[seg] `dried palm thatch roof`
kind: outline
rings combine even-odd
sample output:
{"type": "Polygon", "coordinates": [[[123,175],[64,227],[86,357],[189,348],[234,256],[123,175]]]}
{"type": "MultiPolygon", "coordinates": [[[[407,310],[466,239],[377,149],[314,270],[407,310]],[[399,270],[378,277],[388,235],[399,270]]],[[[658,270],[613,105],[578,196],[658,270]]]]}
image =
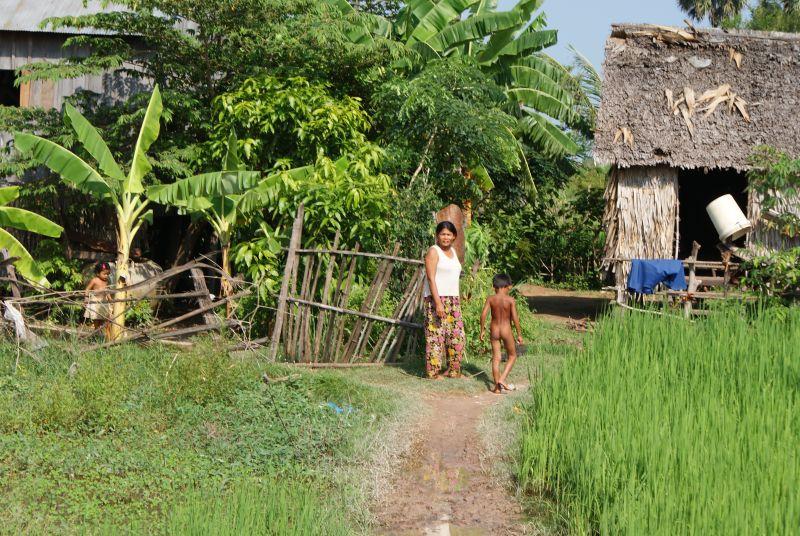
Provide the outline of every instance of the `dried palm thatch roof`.
{"type": "Polygon", "coordinates": [[[606,47],[604,90],[598,116],[594,155],[597,162],[621,167],[665,165],[681,168],[729,168],[746,171],[748,157],[756,146],[768,143],[796,157],[800,154],[800,35],[769,32],[679,29],[658,25],[613,25],[606,47]]]}

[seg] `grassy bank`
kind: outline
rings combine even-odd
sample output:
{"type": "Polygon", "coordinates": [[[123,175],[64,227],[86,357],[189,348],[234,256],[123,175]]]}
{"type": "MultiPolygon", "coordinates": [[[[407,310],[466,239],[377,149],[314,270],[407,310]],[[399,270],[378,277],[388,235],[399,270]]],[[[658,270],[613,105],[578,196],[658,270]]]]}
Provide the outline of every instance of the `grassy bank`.
{"type": "Polygon", "coordinates": [[[800,309],[773,309],[746,311],[738,308],[720,311],[695,323],[646,315],[615,315],[603,321],[584,351],[569,359],[560,373],[548,377],[532,391],[523,428],[519,479],[529,492],[554,498],[557,522],[572,533],[633,534],[787,534],[800,526],[800,467],[796,447],[800,439],[800,309]]]}
{"type": "Polygon", "coordinates": [[[16,352],[9,345],[0,349],[0,497],[6,506],[0,518],[5,533],[119,533],[121,529],[135,532],[200,534],[205,526],[226,528],[219,533],[339,534],[362,529],[367,522],[366,499],[355,478],[346,478],[369,459],[368,445],[404,401],[343,373],[296,373],[285,368],[260,364],[251,359],[237,360],[208,343],[188,352],[168,348],[123,346],[110,351],[71,356],[66,348],[53,345],[41,354],[41,363],[23,355],[15,373],[16,352]],[[270,378],[282,380],[265,384],[261,377],[265,370],[270,378]]]}

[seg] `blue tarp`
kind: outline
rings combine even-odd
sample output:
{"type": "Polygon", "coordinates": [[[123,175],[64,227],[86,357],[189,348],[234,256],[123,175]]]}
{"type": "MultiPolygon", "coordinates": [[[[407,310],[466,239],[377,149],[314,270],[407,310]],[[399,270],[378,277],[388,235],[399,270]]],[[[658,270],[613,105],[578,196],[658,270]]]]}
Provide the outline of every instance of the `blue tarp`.
{"type": "Polygon", "coordinates": [[[642,294],[652,294],[659,283],[663,283],[672,290],[687,290],[683,263],[681,260],[661,259],[646,260],[642,259],[633,259],[627,284],[628,290],[642,294]]]}

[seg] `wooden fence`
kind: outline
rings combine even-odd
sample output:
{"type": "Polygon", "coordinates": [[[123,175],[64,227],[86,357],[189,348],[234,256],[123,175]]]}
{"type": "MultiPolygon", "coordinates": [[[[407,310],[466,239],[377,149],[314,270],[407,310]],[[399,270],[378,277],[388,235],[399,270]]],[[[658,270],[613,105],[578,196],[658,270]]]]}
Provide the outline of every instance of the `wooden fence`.
{"type": "Polygon", "coordinates": [[[417,320],[422,301],[422,289],[424,282],[424,264],[422,260],[398,257],[399,246],[395,245],[390,254],[362,252],[357,244],[353,250],[339,250],[340,234],[336,235],[332,249],[302,249],[302,240],[304,209],[300,206],[294,222],[278,302],[273,332],[269,339],[255,340],[250,344],[270,341],[269,354],[274,361],[282,351],[288,361],[311,363],[385,362],[394,360],[400,353],[415,353],[422,325],[417,320]],[[364,296],[358,309],[349,308],[357,285],[364,296]],[[355,280],[358,273],[371,273],[371,282],[366,287],[355,280]],[[395,290],[390,298],[387,293],[390,286],[395,290]]]}
{"type": "MultiPolygon", "coordinates": [[[[24,315],[25,327],[30,331],[74,336],[82,351],[108,347],[125,342],[146,341],[174,342],[203,332],[224,331],[231,337],[248,340],[250,319],[237,317],[233,314],[218,315],[219,309],[254,293],[251,285],[245,285],[243,281],[236,280],[207,258],[202,258],[183,265],[171,268],[143,281],[127,286],[122,292],[112,286],[102,291],[95,291],[94,295],[108,305],[121,301],[127,302],[130,307],[140,302],[153,304],[181,302],[183,308],[189,306],[189,311],[144,327],[125,326],[125,336],[115,341],[91,342],[95,338],[100,337],[103,328],[86,330],[70,325],[61,325],[39,320],[43,315],[46,319],[53,310],[61,309],[78,310],[81,317],[87,294],[83,290],[71,291],[53,291],[17,278],[7,253],[4,249],[0,251],[0,284],[9,284],[13,296],[2,299],[4,307],[11,306],[24,315]],[[194,291],[172,293],[161,292],[170,279],[190,276],[194,291]],[[227,280],[233,290],[230,296],[213,297],[205,281],[209,278],[227,280]],[[190,307],[194,301],[197,307],[190,307]]],[[[100,313],[101,318],[110,324],[122,324],[109,310],[106,314],[100,313]]],[[[0,329],[4,323],[0,317],[0,329]]]]}

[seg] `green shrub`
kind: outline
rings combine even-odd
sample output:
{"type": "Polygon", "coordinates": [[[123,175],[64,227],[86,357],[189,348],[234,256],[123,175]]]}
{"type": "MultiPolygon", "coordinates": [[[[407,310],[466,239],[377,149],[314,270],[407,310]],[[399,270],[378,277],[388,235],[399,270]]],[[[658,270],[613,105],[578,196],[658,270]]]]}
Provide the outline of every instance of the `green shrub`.
{"type": "Polygon", "coordinates": [[[744,264],[743,268],[746,272],[746,276],[742,281],[750,288],[760,293],[770,296],[779,296],[787,294],[800,292],[800,247],[787,250],[774,252],[767,255],[756,257],[744,264]]]}
{"type": "Polygon", "coordinates": [[[142,300],[133,303],[126,309],[125,313],[126,325],[130,327],[137,328],[145,327],[153,324],[155,317],[153,311],[153,307],[150,301],[146,300],[142,300]]]}
{"type": "Polygon", "coordinates": [[[74,259],[70,260],[65,257],[63,245],[55,239],[44,239],[39,242],[33,254],[40,269],[50,283],[52,290],[65,291],[81,290],[86,283],[82,270],[81,261],[74,259]]]}
{"type": "Polygon", "coordinates": [[[164,374],[164,395],[177,404],[190,402],[203,405],[214,402],[226,402],[231,400],[239,389],[249,384],[257,384],[258,376],[254,369],[241,361],[232,361],[222,344],[209,341],[187,352],[176,353],[164,374]]]}

